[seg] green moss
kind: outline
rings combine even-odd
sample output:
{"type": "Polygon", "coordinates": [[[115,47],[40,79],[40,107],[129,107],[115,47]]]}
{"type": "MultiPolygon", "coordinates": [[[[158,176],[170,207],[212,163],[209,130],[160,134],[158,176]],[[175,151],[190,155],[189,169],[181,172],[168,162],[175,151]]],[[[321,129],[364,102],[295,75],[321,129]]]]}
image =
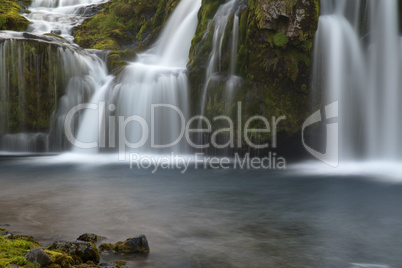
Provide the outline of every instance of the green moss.
{"type": "Polygon", "coordinates": [[[27,19],[20,15],[19,11],[23,8],[15,2],[17,2],[18,1],[5,0],[1,0],[0,3],[0,30],[4,30],[25,31],[29,24],[29,22],[27,19]]]}
{"type": "Polygon", "coordinates": [[[285,34],[281,33],[278,33],[273,36],[273,38],[274,44],[279,47],[285,48],[288,43],[289,43],[289,39],[285,34]]]}
{"type": "Polygon", "coordinates": [[[140,47],[142,49],[150,44],[156,37],[167,18],[179,1],[177,0],[150,0],[146,1],[138,0],[112,0],[102,5],[102,10],[97,14],[91,18],[86,19],[80,26],[76,27],[76,32],[74,35],[76,43],[85,48],[116,50],[120,50],[126,46],[140,47]]]}
{"type": "Polygon", "coordinates": [[[40,245],[37,241],[36,242],[32,236],[22,235],[14,235],[13,238],[13,240],[24,240],[31,243],[36,246],[40,246],[40,245]]]}
{"type": "Polygon", "coordinates": [[[10,45],[3,46],[6,70],[9,75],[6,80],[2,80],[6,87],[0,95],[0,114],[4,119],[3,124],[0,124],[0,134],[4,133],[33,132],[48,132],[52,113],[56,109],[58,100],[64,93],[70,76],[64,69],[64,65],[59,53],[59,46],[52,43],[42,42],[38,42],[34,40],[8,40],[2,39],[0,42],[1,45],[4,41],[10,45]]]}
{"type": "Polygon", "coordinates": [[[108,70],[116,75],[119,74],[122,69],[127,65],[127,61],[134,61],[137,55],[134,50],[127,50],[123,51],[113,51],[109,53],[108,52],[107,62],[108,70]]]}
{"type": "Polygon", "coordinates": [[[24,239],[19,239],[9,240],[0,235],[0,267],[12,267],[13,264],[22,267],[30,268],[37,267],[36,265],[27,261],[24,257],[27,252],[38,245],[36,242],[28,241],[24,239]]]}
{"type": "Polygon", "coordinates": [[[102,251],[108,252],[112,252],[116,250],[116,245],[109,243],[104,243],[99,246],[99,249],[102,253],[102,251]]]}
{"type": "MultiPolygon", "coordinates": [[[[227,65],[230,55],[230,40],[225,36],[221,58],[222,66],[221,74],[222,80],[211,83],[206,90],[206,101],[205,114],[211,118],[219,114],[225,114],[233,116],[234,103],[241,100],[243,107],[244,119],[249,118],[254,115],[262,115],[268,118],[284,115],[288,117],[279,127],[288,135],[298,132],[308,112],[311,62],[313,41],[318,21],[318,0],[293,0],[285,1],[285,9],[289,16],[289,20],[296,19],[296,10],[303,9],[305,16],[300,22],[300,29],[288,36],[287,32],[288,26],[286,21],[278,21],[278,29],[270,29],[264,28],[266,16],[263,5],[270,1],[249,0],[246,8],[239,10],[239,47],[236,57],[237,61],[236,74],[245,79],[230,95],[232,103],[229,99],[225,87],[228,70],[227,65]]],[[[208,23],[216,11],[216,6],[213,6],[212,1],[204,0],[199,15],[199,25],[190,50],[190,60],[188,65],[190,82],[192,87],[191,98],[191,107],[195,107],[192,113],[200,113],[199,101],[202,97],[206,71],[206,67],[211,49],[213,30],[208,28],[208,23]],[[211,14],[207,13],[208,8],[215,11],[211,14]]],[[[231,19],[226,27],[231,28],[231,19]]],[[[260,139],[265,137],[254,137],[260,139]]]]}
{"type": "Polygon", "coordinates": [[[55,250],[45,250],[45,251],[49,256],[52,260],[53,264],[49,267],[55,267],[68,268],[72,266],[73,265],[81,263],[79,262],[77,263],[74,259],[74,258],[65,253],[61,251],[55,250]]]}

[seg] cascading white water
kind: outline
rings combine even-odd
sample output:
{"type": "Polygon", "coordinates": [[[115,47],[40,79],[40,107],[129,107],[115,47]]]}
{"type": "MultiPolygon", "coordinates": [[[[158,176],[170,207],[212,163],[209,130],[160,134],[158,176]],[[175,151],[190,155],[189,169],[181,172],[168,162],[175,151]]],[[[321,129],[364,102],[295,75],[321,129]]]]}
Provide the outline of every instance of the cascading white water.
{"type": "Polygon", "coordinates": [[[314,64],[314,79],[313,84],[316,89],[325,92],[324,103],[328,104],[335,101],[339,101],[339,122],[340,156],[343,160],[366,159],[399,159],[402,155],[402,123],[399,119],[402,111],[399,104],[402,99],[401,62],[402,43],[398,30],[398,4],[396,0],[349,1],[345,0],[321,0],[321,14],[315,41],[314,64]]]}
{"type": "MultiPolygon", "coordinates": [[[[222,72],[222,56],[223,52],[225,35],[229,20],[233,17],[232,39],[230,57],[230,65],[227,71],[229,75],[226,83],[227,97],[230,98],[232,94],[231,94],[234,87],[238,82],[239,78],[235,76],[236,68],[236,57],[238,50],[239,22],[239,14],[241,0],[231,0],[219,7],[213,19],[209,23],[207,29],[211,29],[213,31],[212,50],[210,54],[207,67],[205,83],[203,89],[203,93],[201,105],[201,114],[204,114],[204,109],[205,109],[208,87],[213,79],[222,72]]],[[[208,37],[209,32],[205,32],[204,39],[208,37]]]]}
{"type": "Polygon", "coordinates": [[[72,42],[74,38],[71,35],[72,28],[82,23],[85,18],[81,15],[87,6],[93,4],[99,4],[106,1],[104,0],[56,0],[52,1],[46,0],[34,0],[30,8],[30,13],[25,15],[27,19],[32,23],[29,26],[28,31],[33,33],[42,34],[49,33],[53,31],[67,40],[72,42]]]}
{"type": "MultiPolygon", "coordinates": [[[[160,37],[153,48],[138,56],[137,61],[128,64],[119,76],[117,84],[111,89],[114,100],[109,100],[105,97],[108,90],[106,86],[102,92],[97,94],[91,102],[97,104],[102,100],[114,103],[117,108],[113,111],[115,116],[127,119],[133,116],[138,116],[144,119],[150,131],[149,137],[153,139],[155,145],[167,145],[175,142],[180,136],[183,122],[177,111],[182,112],[183,119],[188,116],[188,86],[186,65],[188,61],[191,40],[194,36],[198,21],[197,16],[202,0],[182,0],[170,17],[160,37]],[[176,107],[178,111],[165,107],[155,108],[155,113],[152,120],[151,106],[160,104],[176,107]]],[[[106,131],[102,128],[94,128],[90,122],[99,122],[98,112],[87,112],[80,128],[77,140],[87,142],[97,140],[106,131]]],[[[132,143],[137,143],[144,137],[143,128],[137,123],[133,122],[127,125],[124,135],[127,140],[132,143]]],[[[148,151],[153,147],[150,139],[144,144],[138,145],[138,150],[148,151]]],[[[169,151],[183,151],[184,145],[180,143],[174,146],[169,146],[169,151]]]]}
{"type": "MultiPolygon", "coordinates": [[[[1,118],[0,133],[8,133],[12,128],[12,122],[16,121],[16,117],[10,118],[13,111],[18,110],[22,117],[26,112],[33,113],[26,109],[37,109],[41,107],[28,107],[33,102],[28,100],[28,96],[32,96],[34,91],[40,92],[47,91],[56,99],[57,106],[51,120],[49,146],[40,145],[40,150],[60,150],[69,148],[64,132],[64,119],[71,108],[88,100],[108,79],[106,67],[98,56],[87,54],[82,50],[75,51],[67,46],[38,40],[37,47],[43,42],[43,47],[48,45],[47,54],[29,52],[36,45],[30,40],[26,41],[22,39],[5,39],[0,42],[0,74],[2,78],[0,82],[0,102],[1,106],[0,113],[1,118]],[[7,104],[13,100],[14,88],[18,88],[19,101],[11,107],[7,104]],[[57,101],[59,91],[65,91],[64,95],[57,101]],[[30,68],[37,68],[35,76],[30,72],[30,68]],[[45,72],[44,66],[51,67],[52,71],[45,72]],[[43,77],[47,77],[47,83],[43,83],[43,77]],[[9,65],[14,61],[17,65],[9,65]],[[46,85],[46,89],[39,86],[46,85]]],[[[27,135],[14,135],[8,134],[0,147],[3,150],[35,151],[34,141],[26,139],[27,135]]],[[[24,126],[25,119],[20,117],[20,131],[25,131],[24,126]]],[[[73,134],[77,128],[72,124],[73,134]]]]}
{"type": "MultiPolygon", "coordinates": [[[[100,89],[111,79],[107,74],[106,64],[97,56],[91,52],[79,48],[75,45],[57,38],[43,39],[40,35],[55,30],[61,30],[65,40],[72,42],[71,28],[80,23],[84,19],[76,14],[80,8],[85,7],[83,1],[50,1],[34,0],[31,12],[27,17],[32,22],[28,30],[35,34],[26,39],[23,33],[8,31],[0,32],[2,39],[0,43],[0,70],[1,74],[0,85],[0,103],[3,103],[0,113],[2,120],[0,127],[0,133],[4,134],[14,130],[10,129],[9,121],[17,121],[15,119],[9,120],[10,108],[7,112],[7,104],[10,100],[10,93],[18,87],[19,103],[15,104],[23,116],[27,111],[28,102],[26,98],[27,93],[46,91],[64,92],[63,96],[57,101],[59,97],[55,92],[53,96],[57,104],[51,120],[49,133],[32,134],[22,133],[4,135],[0,141],[0,150],[37,151],[45,150],[56,151],[69,149],[71,145],[66,138],[64,127],[64,122],[67,114],[72,107],[88,101],[94,93],[100,89]],[[45,48],[46,53],[37,53],[38,47],[45,48]],[[30,73],[30,69],[36,69],[36,76],[30,73]],[[46,89],[36,85],[43,85],[43,81],[46,81],[46,89]],[[35,79],[28,78],[26,74],[30,74],[35,79]],[[44,66],[50,69],[46,71],[44,66]],[[30,79],[28,84],[26,79],[30,79]]],[[[75,117],[72,121],[71,127],[74,135],[76,133],[79,118],[75,117]]],[[[100,1],[87,1],[86,4],[95,3],[100,3],[100,1]]],[[[24,125],[19,128],[20,132],[25,132],[24,125]]],[[[27,121],[22,118],[19,122],[27,121]]]]}

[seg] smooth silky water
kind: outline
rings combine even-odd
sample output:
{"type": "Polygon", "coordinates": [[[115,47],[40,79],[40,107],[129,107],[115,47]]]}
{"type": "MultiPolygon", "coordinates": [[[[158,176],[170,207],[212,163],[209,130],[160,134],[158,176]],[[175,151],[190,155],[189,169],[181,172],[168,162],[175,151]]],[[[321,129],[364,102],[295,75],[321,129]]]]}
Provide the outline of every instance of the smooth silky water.
{"type": "Polygon", "coordinates": [[[147,258],[127,258],[134,267],[348,267],[352,262],[384,264],[396,267],[402,262],[400,251],[402,223],[402,185],[394,181],[384,182],[383,177],[351,176],[300,175],[299,168],[294,170],[291,165],[288,171],[245,170],[207,170],[190,168],[184,175],[178,169],[160,170],[153,174],[151,170],[130,169],[128,162],[119,163],[114,156],[106,155],[84,159],[85,158],[71,154],[54,157],[0,157],[1,182],[0,195],[0,223],[9,223],[13,231],[31,234],[46,245],[57,239],[74,240],[83,232],[93,232],[107,237],[106,242],[116,242],[141,233],[147,234],[152,251],[147,258]]]}

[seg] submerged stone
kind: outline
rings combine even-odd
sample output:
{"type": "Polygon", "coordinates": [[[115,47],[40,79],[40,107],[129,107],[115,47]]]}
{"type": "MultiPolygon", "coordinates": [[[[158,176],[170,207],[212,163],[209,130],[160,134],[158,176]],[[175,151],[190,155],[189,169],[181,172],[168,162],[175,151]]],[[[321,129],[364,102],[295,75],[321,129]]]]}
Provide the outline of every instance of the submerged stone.
{"type": "Polygon", "coordinates": [[[102,252],[114,252],[115,254],[116,250],[116,245],[114,244],[108,243],[104,243],[99,246],[99,250],[102,252]]]}
{"type": "Polygon", "coordinates": [[[136,237],[127,239],[125,242],[117,242],[116,245],[116,251],[117,253],[130,254],[148,254],[150,251],[149,244],[147,239],[145,235],[141,235],[136,237]]]}
{"type": "Polygon", "coordinates": [[[91,233],[87,233],[83,234],[77,238],[77,240],[89,242],[96,242],[101,239],[101,237],[95,234],[91,233]]]}

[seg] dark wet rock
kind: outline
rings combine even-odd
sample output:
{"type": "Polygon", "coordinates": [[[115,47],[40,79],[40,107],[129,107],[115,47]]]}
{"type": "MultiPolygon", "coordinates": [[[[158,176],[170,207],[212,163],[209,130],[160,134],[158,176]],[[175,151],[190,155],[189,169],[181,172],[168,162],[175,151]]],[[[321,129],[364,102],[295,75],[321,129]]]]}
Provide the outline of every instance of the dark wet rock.
{"type": "Polygon", "coordinates": [[[94,262],[95,264],[99,263],[100,257],[99,253],[97,249],[94,245],[93,243],[89,242],[79,241],[73,242],[59,241],[55,241],[48,249],[53,250],[57,249],[62,251],[66,253],[71,256],[80,258],[82,262],[86,263],[90,261],[94,262]]]}
{"type": "Polygon", "coordinates": [[[77,238],[77,240],[89,242],[97,242],[97,241],[102,239],[103,237],[97,235],[92,233],[86,233],[84,234],[83,234],[77,238]]]}
{"type": "Polygon", "coordinates": [[[104,243],[99,246],[99,251],[103,253],[116,253],[116,245],[114,244],[108,243],[104,243]]]}
{"type": "Polygon", "coordinates": [[[125,242],[121,241],[117,242],[116,244],[106,243],[102,244],[99,246],[99,250],[103,253],[127,254],[148,254],[150,251],[149,244],[147,239],[145,235],[141,235],[136,237],[127,239],[125,242]]]}
{"type": "Polygon", "coordinates": [[[62,33],[62,31],[60,30],[51,30],[51,34],[57,35],[61,35],[62,33]]]}
{"type": "Polygon", "coordinates": [[[150,250],[149,245],[149,244],[145,235],[141,235],[136,237],[127,239],[125,242],[120,242],[122,241],[115,243],[116,247],[115,249],[117,253],[128,254],[148,254],[150,250]]]}
{"type": "Polygon", "coordinates": [[[26,254],[25,257],[28,261],[32,262],[37,263],[41,266],[46,266],[52,263],[52,261],[48,254],[41,248],[39,247],[35,247],[26,254]]]}
{"type": "Polygon", "coordinates": [[[53,33],[49,33],[44,35],[39,35],[28,33],[26,33],[26,32],[22,34],[24,38],[28,39],[42,42],[43,41],[58,45],[65,45],[71,47],[70,45],[59,36],[53,33]],[[57,43],[54,41],[58,41],[57,43]],[[63,43],[65,44],[62,44],[63,43]]]}
{"type": "Polygon", "coordinates": [[[101,5],[91,5],[89,6],[84,6],[77,9],[78,10],[74,13],[83,17],[91,17],[95,15],[100,9],[101,11],[101,5]]]}

